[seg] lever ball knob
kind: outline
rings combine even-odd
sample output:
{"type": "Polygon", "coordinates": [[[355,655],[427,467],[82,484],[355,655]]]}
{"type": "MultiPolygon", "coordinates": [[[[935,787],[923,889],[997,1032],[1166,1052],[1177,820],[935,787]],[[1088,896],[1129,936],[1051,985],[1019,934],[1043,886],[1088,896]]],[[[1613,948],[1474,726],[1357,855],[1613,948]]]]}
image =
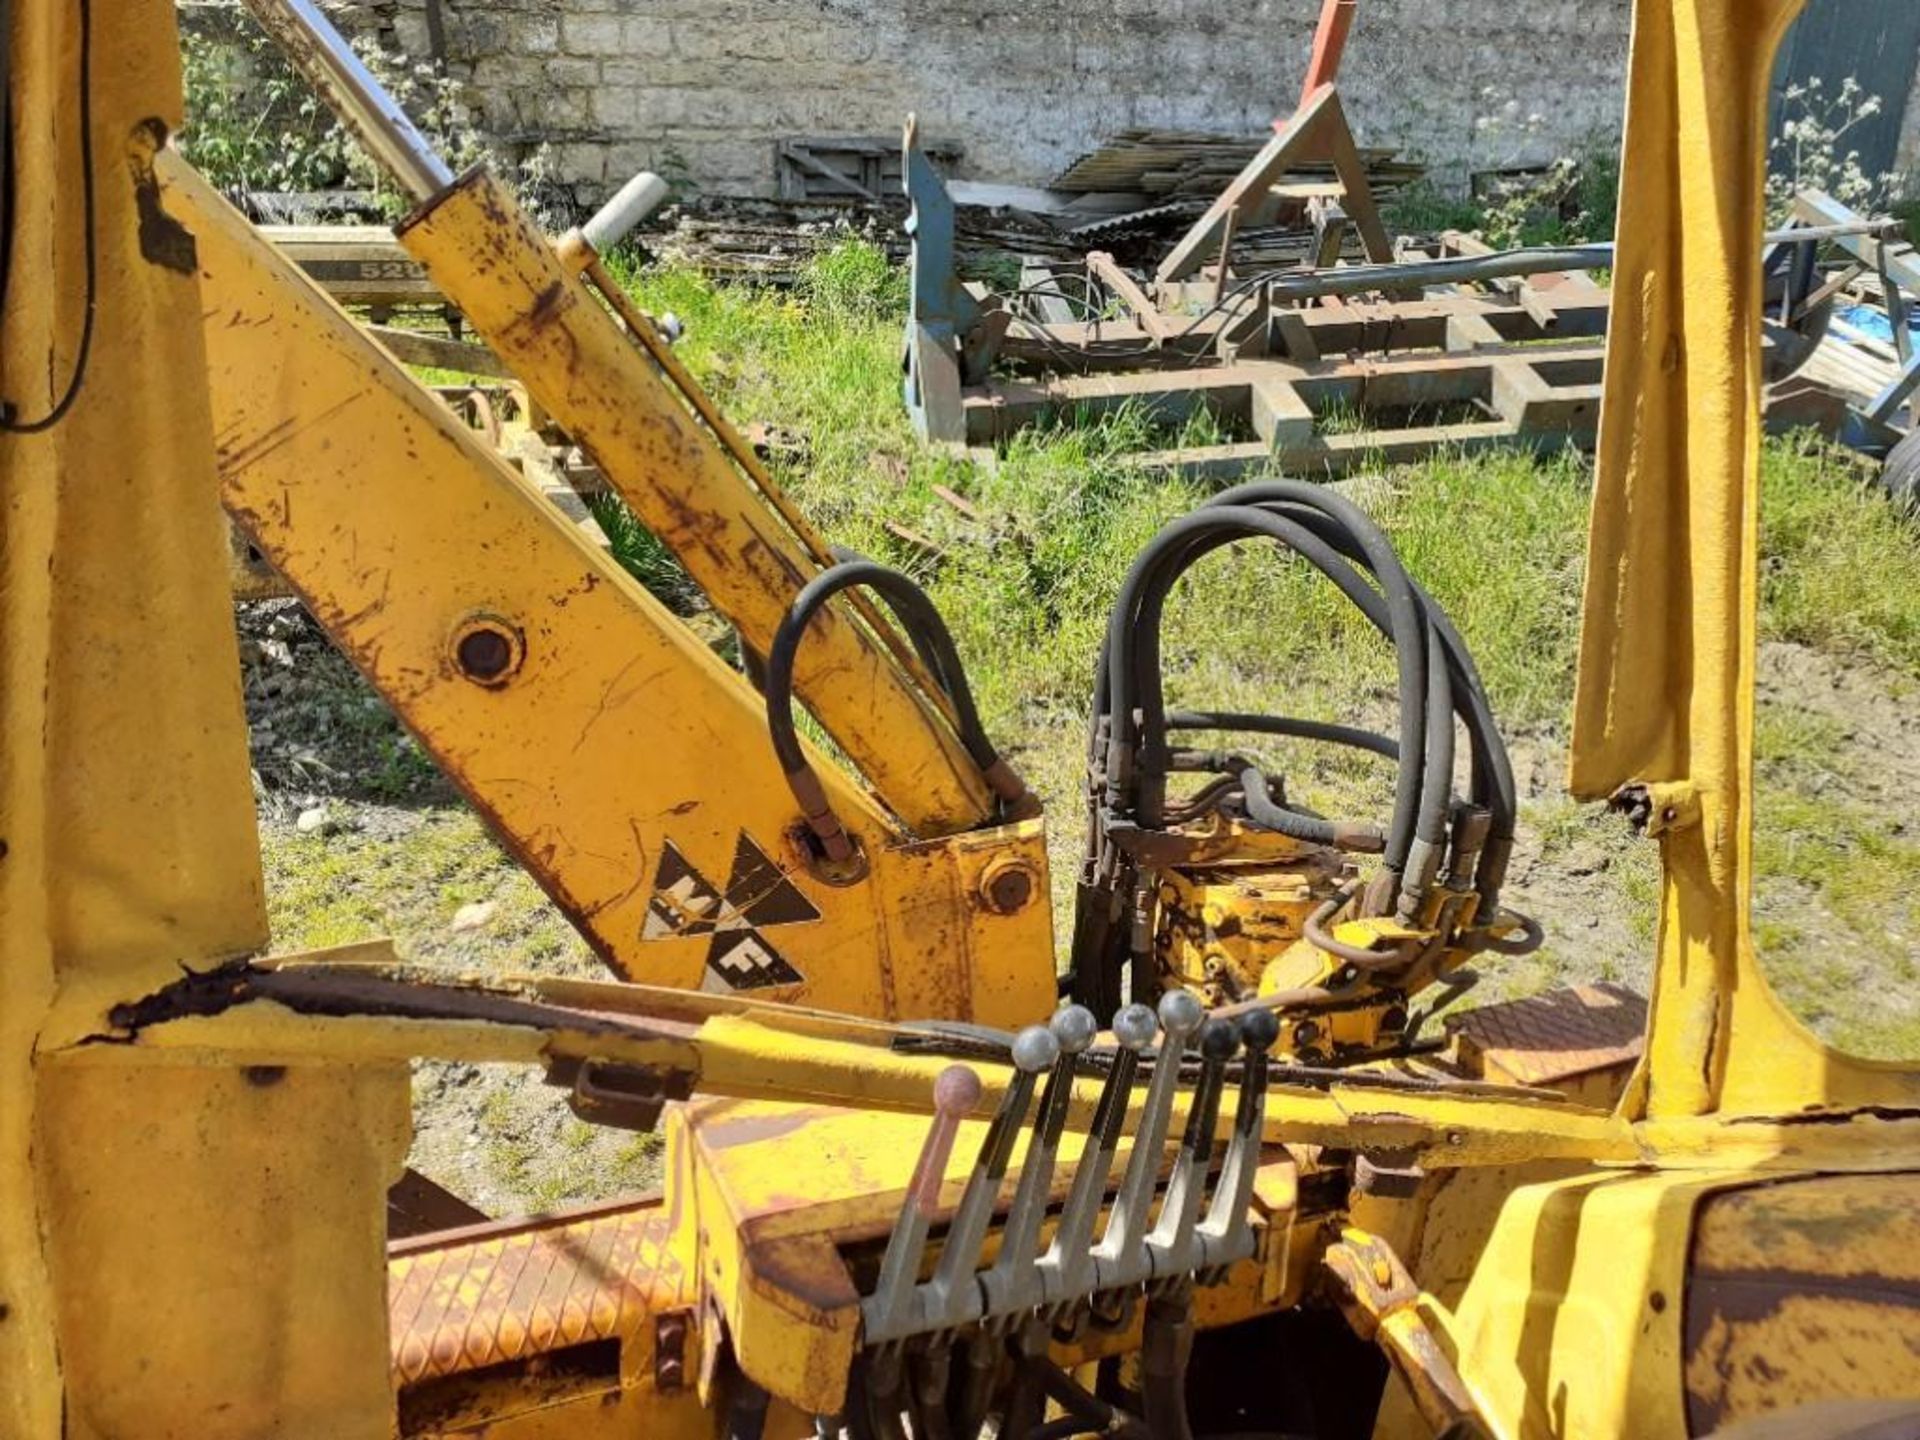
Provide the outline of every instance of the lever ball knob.
{"type": "Polygon", "coordinates": [[[982,1081],[974,1070],[964,1065],[955,1065],[945,1068],[935,1080],[932,1103],[939,1116],[946,1118],[959,1118],[969,1114],[978,1105],[983,1093],[982,1081]]]}
{"type": "Polygon", "coordinates": [[[1200,1026],[1204,1015],[1203,1007],[1196,996],[1184,989],[1167,991],[1158,1004],[1158,1017],[1170,1043],[1181,1042],[1200,1026]]]}
{"type": "Polygon", "coordinates": [[[1051,1019],[1048,1027],[1058,1044],[1061,1052],[1068,1055],[1078,1054],[1087,1048],[1098,1032],[1098,1023],[1092,1011],[1081,1005],[1069,1005],[1057,1011],[1051,1019]]]}
{"type": "Polygon", "coordinates": [[[1220,1064],[1231,1058],[1239,1048],[1240,1040],[1237,1028],[1232,1021],[1224,1019],[1208,1019],[1201,1028],[1198,1045],[1203,1060],[1220,1064]]]}
{"type": "Polygon", "coordinates": [[[1240,1039],[1250,1052],[1267,1052],[1277,1041],[1280,1029],[1278,1017],[1273,1010],[1261,1008],[1249,1011],[1239,1019],[1240,1039]]]}
{"type": "Polygon", "coordinates": [[[1158,1032],[1158,1021],[1153,1011],[1145,1005],[1135,1003],[1125,1006],[1114,1015],[1111,1027],[1119,1043],[1130,1050],[1141,1051],[1151,1045],[1158,1032]]]}
{"type": "Polygon", "coordinates": [[[1032,1025],[1021,1030],[1015,1038],[1011,1047],[1013,1063],[1022,1071],[1036,1074],[1051,1067],[1060,1054],[1060,1044],[1048,1026],[1032,1025]]]}

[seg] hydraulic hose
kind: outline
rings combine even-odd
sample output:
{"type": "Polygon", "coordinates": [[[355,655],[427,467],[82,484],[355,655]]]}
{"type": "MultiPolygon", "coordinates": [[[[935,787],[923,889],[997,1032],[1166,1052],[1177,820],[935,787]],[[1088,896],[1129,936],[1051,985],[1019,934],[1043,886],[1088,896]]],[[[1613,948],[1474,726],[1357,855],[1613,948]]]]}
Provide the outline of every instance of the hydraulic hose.
{"type": "Polygon", "coordinates": [[[1367,750],[1391,760],[1399,760],[1400,751],[1397,742],[1390,737],[1355,727],[1292,717],[1274,716],[1245,712],[1180,711],[1167,713],[1164,720],[1168,730],[1216,730],[1318,741],[1367,750]]]}
{"type": "Polygon", "coordinates": [[[826,569],[809,581],[794,599],[775,634],[765,659],[764,696],[770,738],[784,773],[804,815],[830,860],[842,861],[852,856],[852,841],[828,801],[824,787],[807,757],[792,716],[793,672],[799,646],[812,620],[835,595],[854,587],[870,589],[888,601],[923,664],[952,705],[961,742],[1007,810],[1016,813],[1032,802],[1024,783],[998,753],[983,729],[958,651],[939,612],[919,586],[898,571],[869,560],[851,558],[826,569]]]}
{"type": "MultiPolygon", "coordinates": [[[[1108,841],[1127,827],[1152,832],[1183,822],[1227,797],[1219,780],[1172,808],[1166,799],[1172,772],[1212,772],[1236,783],[1249,821],[1306,843],[1382,854],[1382,888],[1369,888],[1368,911],[1422,924],[1447,856],[1446,887],[1472,886],[1480,917],[1495,918],[1518,814],[1513,773],[1480,677],[1456,628],[1430,595],[1409,576],[1380,529],[1352,501],[1324,486],[1279,479],[1240,485],[1166,526],[1137,556],[1120,587],[1095,672],[1087,751],[1089,844],[1082,870],[1074,943],[1075,994],[1110,995],[1139,938],[1140,884],[1131,846],[1108,841]],[[1171,588],[1201,557],[1248,537],[1268,539],[1294,553],[1337,588],[1394,650],[1398,720],[1393,734],[1295,717],[1206,710],[1167,711],[1161,669],[1161,623],[1171,588]],[[1258,763],[1232,750],[1172,749],[1169,735],[1199,730],[1268,735],[1345,746],[1392,760],[1397,765],[1392,815],[1383,833],[1372,825],[1314,815],[1289,804],[1258,763]],[[1455,748],[1460,732],[1467,742],[1466,804],[1454,796],[1455,748]],[[1458,822],[1474,816],[1472,844],[1455,845],[1458,822]]],[[[1341,944],[1327,932],[1352,894],[1314,918],[1312,940],[1357,969],[1386,970],[1407,962],[1406,946],[1376,952],[1341,944]]],[[[1529,936],[1488,945],[1526,945],[1529,936]]]]}
{"type": "MultiPolygon", "coordinates": [[[[1136,744],[1146,781],[1139,799],[1142,823],[1158,823],[1158,776],[1164,773],[1164,708],[1160,676],[1159,623],[1172,582],[1204,554],[1240,539],[1263,535],[1297,551],[1346,589],[1365,584],[1312,534],[1289,519],[1254,509],[1219,510],[1209,507],[1173,523],[1143,554],[1124,585],[1109,636],[1109,650],[1124,659],[1109,670],[1109,756],[1125,765],[1136,744]]],[[[1404,754],[1424,749],[1425,646],[1419,643],[1419,616],[1409,605],[1392,612],[1401,683],[1400,747],[1404,754]]],[[[1385,864],[1396,877],[1401,872],[1419,808],[1419,776],[1403,769],[1397,788],[1394,826],[1390,829],[1385,864]]],[[[1110,797],[1116,779],[1109,768],[1110,797]]]]}
{"type": "Polygon", "coordinates": [[[1148,1431],[1158,1440],[1193,1440],[1186,1404],[1186,1379],[1194,1332],[1191,1290],[1183,1286],[1170,1292],[1152,1296],[1147,1303],[1143,1325],[1141,1360],[1144,1417],[1148,1431]]]}
{"type": "MultiPolygon", "coordinates": [[[[1348,565],[1369,570],[1388,603],[1390,617],[1396,604],[1413,613],[1421,663],[1414,669],[1424,683],[1419,699],[1422,767],[1412,782],[1403,763],[1386,866],[1395,879],[1401,911],[1415,910],[1429,888],[1449,809],[1453,763],[1452,675],[1430,621],[1430,603],[1406,573],[1383,534],[1355,504],[1328,488],[1284,480],[1237,487],[1216,498],[1208,508],[1235,509],[1247,505],[1297,521],[1348,563],[1311,557],[1325,575],[1359,577],[1348,565]],[[1409,788],[1417,795],[1410,824],[1400,804],[1409,788]]],[[[1402,707],[1408,704],[1405,652],[1410,633],[1396,617],[1387,633],[1401,659],[1402,707]]],[[[1363,582],[1340,587],[1378,627],[1363,582]]]]}
{"type": "Polygon", "coordinates": [[[1239,768],[1237,775],[1247,816],[1256,824],[1305,843],[1363,853],[1376,852],[1384,848],[1384,839],[1374,827],[1357,822],[1335,821],[1300,811],[1272,800],[1270,781],[1258,766],[1248,764],[1239,768]]]}
{"type": "MultiPolygon", "coordinates": [[[[1450,617],[1416,582],[1411,582],[1417,602],[1440,639],[1452,679],[1460,717],[1468,733],[1473,763],[1471,794],[1474,802],[1488,809],[1492,818],[1489,840],[1481,855],[1475,883],[1484,913],[1494,911],[1510,858],[1517,819],[1517,795],[1510,764],[1477,668],[1450,617]]],[[[1210,503],[1219,506],[1250,504],[1281,507],[1311,523],[1310,513],[1316,509],[1341,517],[1345,524],[1372,528],[1372,522],[1349,501],[1335,493],[1303,482],[1281,480],[1253,482],[1225,491],[1210,503]]],[[[1342,587],[1383,634],[1393,638],[1378,609],[1352,590],[1342,587]]]]}
{"type": "Polygon", "coordinates": [[[1069,1373],[1050,1362],[1044,1362],[1043,1379],[1046,1398],[1059,1405],[1066,1414],[1026,1431],[1030,1440],[1089,1433],[1121,1437],[1125,1440],[1154,1440],[1154,1434],[1142,1420],[1088,1392],[1069,1373]]]}

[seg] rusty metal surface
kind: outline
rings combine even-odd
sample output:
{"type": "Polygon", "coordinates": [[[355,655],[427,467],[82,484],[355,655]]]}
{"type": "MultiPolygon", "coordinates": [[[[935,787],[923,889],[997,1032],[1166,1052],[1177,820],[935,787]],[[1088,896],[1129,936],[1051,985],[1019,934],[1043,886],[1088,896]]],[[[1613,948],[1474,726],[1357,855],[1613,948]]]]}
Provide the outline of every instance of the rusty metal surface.
{"type": "Polygon", "coordinates": [[[1385,1351],[1426,1423],[1437,1433],[1466,1440],[1486,1434],[1476,1403],[1451,1358],[1421,1313],[1423,1293],[1396,1252],[1383,1237],[1349,1226],[1325,1254],[1325,1268],[1332,1280],[1335,1298],[1350,1326],[1361,1339],[1375,1341],[1385,1351]]]}
{"type": "Polygon", "coordinates": [[[1233,437],[1217,444],[1134,454],[1133,464],[1222,479],[1275,467],[1288,474],[1336,474],[1361,464],[1396,463],[1420,458],[1439,446],[1471,448],[1516,443],[1552,448],[1592,443],[1600,398],[1599,352],[1589,340],[1532,345],[1306,363],[1240,357],[1232,364],[1203,369],[1077,375],[1033,381],[1007,380],[964,392],[966,440],[977,448],[1003,443],[1049,414],[1140,408],[1157,422],[1177,426],[1200,412],[1212,414],[1233,437]],[[1353,433],[1326,433],[1325,415],[1359,412],[1369,428],[1353,433]]]}
{"type": "Polygon", "coordinates": [[[1622,986],[1604,983],[1571,987],[1478,1009],[1446,1021],[1465,1063],[1478,1066],[1482,1075],[1521,1084],[1548,1086],[1598,1070],[1634,1062],[1641,1052],[1647,1009],[1645,999],[1622,986]]]}
{"type": "Polygon", "coordinates": [[[1301,937],[1310,913],[1333,894],[1343,873],[1338,855],[1322,851],[1267,864],[1174,869],[1165,872],[1157,894],[1161,902],[1154,939],[1155,956],[1165,977],[1197,990],[1211,1007],[1245,1000],[1260,990],[1266,965],[1301,937]]]}
{"type": "MultiPolygon", "coordinates": [[[[1869,1177],[1820,1177],[1729,1191],[1708,1199],[1698,1212],[1689,1263],[1684,1323],[1686,1406],[1689,1433],[1700,1437],[1764,1414],[1783,1414],[1838,1398],[1901,1398],[1920,1394],[1920,1174],[1869,1177]]],[[[1833,1433],[1816,1424],[1803,1434],[1833,1433]]]]}
{"type": "Polygon", "coordinates": [[[668,1246],[672,1217],[658,1202],[566,1223],[535,1226],[392,1256],[389,1262],[388,1301],[392,1377],[395,1387],[528,1358],[547,1350],[603,1339],[626,1343],[639,1335],[651,1316],[690,1302],[684,1265],[668,1246]]]}
{"type": "MultiPolygon", "coordinates": [[[[851,887],[816,883],[785,833],[795,814],[769,743],[762,700],[466,428],[412,380],[176,160],[167,171],[167,200],[191,221],[208,275],[208,341],[223,487],[231,510],[350,658],[393,702],[419,741],[618,974],[669,984],[759,990],[855,1013],[927,1013],[916,988],[929,982],[962,994],[943,1011],[1002,1024],[1031,1013],[1052,993],[1051,933],[1044,885],[1017,915],[991,914],[968,882],[993,856],[926,842],[890,881],[900,829],[839,766],[825,768],[834,807],[873,857],[875,882],[851,887]],[[805,899],[770,931],[733,900],[737,868],[748,851],[787,873],[805,899]],[[517,668],[486,677],[463,664],[457,646],[473,622],[490,618],[521,640],[517,668]],[[700,923],[654,926],[652,898],[692,871],[715,911],[700,923]],[[395,505],[396,486],[423,486],[434,505],[395,505]],[[917,883],[914,908],[883,898],[889,883],[917,883]],[[289,352],[303,357],[291,373],[278,363],[289,352]]],[[[1045,866],[1035,822],[968,835],[1045,866]]],[[[774,519],[735,477],[736,510],[763,527],[774,519]]],[[[873,741],[912,770],[910,728],[873,741]]],[[[738,535],[742,555],[773,565],[772,553],[738,535]]],[[[863,693],[858,666],[845,674],[848,695],[863,693]]],[[[862,723],[884,718],[861,702],[862,723]]]]}

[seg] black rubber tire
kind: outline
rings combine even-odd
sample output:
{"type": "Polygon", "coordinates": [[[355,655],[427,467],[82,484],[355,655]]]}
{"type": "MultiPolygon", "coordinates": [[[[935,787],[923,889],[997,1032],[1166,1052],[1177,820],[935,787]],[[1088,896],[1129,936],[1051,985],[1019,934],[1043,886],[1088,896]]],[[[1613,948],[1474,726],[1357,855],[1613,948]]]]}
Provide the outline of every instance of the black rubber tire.
{"type": "Polygon", "coordinates": [[[1920,430],[1916,430],[1896,444],[1888,454],[1881,473],[1881,485],[1896,506],[1920,515],[1920,430]]]}

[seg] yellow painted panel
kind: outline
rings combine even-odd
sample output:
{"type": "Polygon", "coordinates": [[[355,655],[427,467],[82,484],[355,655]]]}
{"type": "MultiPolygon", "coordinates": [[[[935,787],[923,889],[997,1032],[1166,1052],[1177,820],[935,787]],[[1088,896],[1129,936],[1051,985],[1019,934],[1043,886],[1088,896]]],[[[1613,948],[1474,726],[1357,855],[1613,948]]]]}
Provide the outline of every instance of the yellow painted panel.
{"type": "Polygon", "coordinates": [[[209,1055],[154,1058],[129,1051],[120,1063],[42,1064],[39,1140],[50,1259],[59,1295],[61,1363],[67,1379],[66,1434],[72,1440],[304,1440],[373,1440],[392,1429],[386,1328],[385,1191],[399,1173],[411,1133],[406,1065],[253,1067],[221,1064],[209,1055]]]}
{"type": "Polygon", "coordinates": [[[1920,1069],[1852,1061],[1826,1049],[1778,1003],[1752,957],[1752,749],[1763,294],[1759,266],[1767,137],[1766,109],[1775,48],[1802,0],[1638,0],[1632,44],[1617,251],[1569,776],[1575,794],[1598,798],[1634,781],[1651,787],[1653,824],[1663,850],[1664,882],[1642,1107],[1656,1120],[1719,1113],[1784,1117],[1809,1108],[1920,1105],[1920,1069]]]}
{"type": "Polygon", "coordinates": [[[96,1015],[108,997],[177,975],[180,962],[253,950],[266,938],[236,653],[226,593],[224,545],[212,472],[195,281],[164,230],[141,226],[146,160],[155,126],[178,119],[180,92],[171,0],[93,0],[87,34],[81,5],[38,3],[6,7],[7,87],[15,127],[8,156],[10,273],[0,345],[0,389],[21,432],[0,434],[0,1304],[0,1434],[37,1440],[59,1433],[63,1401],[34,1170],[36,1036],[59,985],[77,1010],[96,1015]],[[95,178],[91,232],[81,174],[89,165],[95,178]],[[79,103],[83,53],[92,97],[79,103]]]}
{"type": "MultiPolygon", "coordinates": [[[[1511,1193],[1459,1299],[1451,1329],[1459,1369],[1506,1440],[1617,1440],[1623,1436],[1684,1436],[1681,1374],[1683,1285],[1690,1217],[1698,1197],[1729,1181],[1725,1176],[1631,1174],[1581,1177],[1524,1186],[1511,1193]]],[[[1420,1429],[1383,1430],[1380,1436],[1421,1435],[1420,1429]]]]}
{"type": "Polygon", "coordinates": [[[167,197],[197,232],[208,299],[206,323],[220,477],[229,509],[533,875],[620,974],[649,983],[695,989],[738,976],[743,954],[772,982],[752,993],[868,1015],[890,1015],[892,975],[924,977],[961,997],[944,1013],[1014,1023],[1044,1012],[1052,991],[1051,937],[1039,827],[1009,827],[901,851],[893,823],[831,761],[815,756],[836,808],[863,843],[874,873],[842,887],[814,879],[786,833],[801,819],[768,740],[763,704],[744,682],[424,390],[182,164],[167,168],[167,197]],[[976,936],[971,915],[982,904],[966,876],[976,847],[1042,860],[1035,902],[976,936]],[[495,684],[475,683],[457,664],[456,638],[478,618],[517,639],[518,664],[495,684]],[[726,949],[720,897],[753,924],[751,952],[726,949]],[[910,906],[888,878],[896,867],[916,880],[910,906]],[[977,991],[969,979],[976,964],[1002,983],[977,991]]]}
{"type": "MultiPolygon", "coordinates": [[[[817,568],[733,467],[714,435],[698,424],[654,366],[577,276],[568,274],[550,245],[496,178],[476,169],[402,224],[401,241],[541,404],[594,459],[633,509],[670,548],[751,646],[764,655],[789,605],[817,568]]],[[[946,723],[908,683],[891,658],[835,604],[814,622],[794,668],[796,690],[893,810],[916,832],[936,835],[977,827],[993,815],[985,780],[946,723]]]]}

